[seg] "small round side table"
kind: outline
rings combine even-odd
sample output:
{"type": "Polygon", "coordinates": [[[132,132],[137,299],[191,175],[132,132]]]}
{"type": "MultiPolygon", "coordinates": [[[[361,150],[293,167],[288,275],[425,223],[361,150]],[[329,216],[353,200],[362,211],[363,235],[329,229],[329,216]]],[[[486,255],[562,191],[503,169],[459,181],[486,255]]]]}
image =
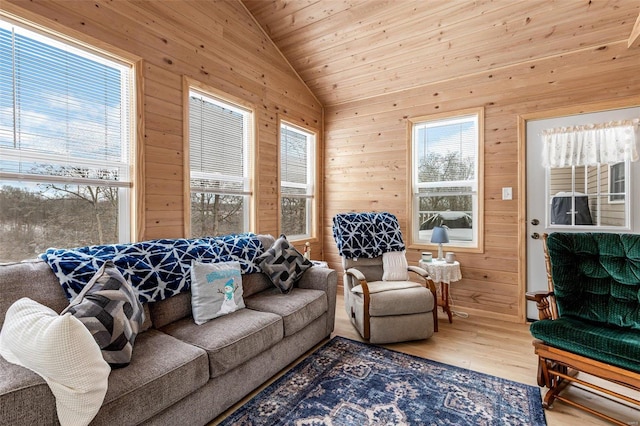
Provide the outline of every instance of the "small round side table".
{"type": "Polygon", "coordinates": [[[457,260],[452,263],[448,263],[444,261],[435,260],[428,262],[419,261],[419,266],[427,271],[432,280],[440,285],[441,299],[437,301],[437,305],[442,307],[445,314],[446,312],[450,323],[452,323],[452,312],[449,303],[449,284],[452,282],[458,281],[463,278],[460,269],[460,264],[457,260]]]}

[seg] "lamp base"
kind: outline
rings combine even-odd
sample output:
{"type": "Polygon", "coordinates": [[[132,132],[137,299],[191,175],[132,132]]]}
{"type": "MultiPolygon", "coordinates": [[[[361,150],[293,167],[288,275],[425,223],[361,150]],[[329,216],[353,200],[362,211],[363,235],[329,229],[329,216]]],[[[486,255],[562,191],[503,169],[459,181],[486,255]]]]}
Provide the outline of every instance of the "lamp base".
{"type": "Polygon", "coordinates": [[[439,243],[438,248],[438,256],[437,260],[439,261],[443,261],[444,260],[443,253],[443,248],[442,243],[439,243]]]}

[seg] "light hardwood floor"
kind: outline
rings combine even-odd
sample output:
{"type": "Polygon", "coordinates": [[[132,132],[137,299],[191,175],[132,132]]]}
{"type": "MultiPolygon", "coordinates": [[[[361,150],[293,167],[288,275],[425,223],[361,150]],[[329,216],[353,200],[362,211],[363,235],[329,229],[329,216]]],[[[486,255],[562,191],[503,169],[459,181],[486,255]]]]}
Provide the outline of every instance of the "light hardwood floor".
{"type": "MultiPolygon", "coordinates": [[[[383,345],[390,349],[524,383],[537,386],[536,379],[537,357],[533,354],[532,339],[528,329],[528,325],[511,323],[479,317],[471,316],[464,318],[455,315],[451,324],[439,308],[439,330],[429,340],[383,345]]],[[[611,425],[609,423],[557,400],[551,410],[545,411],[548,426],[576,426],[611,425]]],[[[614,417],[623,419],[631,425],[640,425],[640,412],[630,407],[621,406],[577,388],[565,390],[587,405],[594,408],[603,408],[614,417]]],[[[362,340],[351,324],[344,309],[343,296],[339,287],[337,301],[335,329],[334,334],[356,340],[362,340]]],[[[256,391],[229,411],[232,411],[256,393],[256,391]]],[[[226,415],[223,415],[209,426],[217,424],[226,415]]]]}

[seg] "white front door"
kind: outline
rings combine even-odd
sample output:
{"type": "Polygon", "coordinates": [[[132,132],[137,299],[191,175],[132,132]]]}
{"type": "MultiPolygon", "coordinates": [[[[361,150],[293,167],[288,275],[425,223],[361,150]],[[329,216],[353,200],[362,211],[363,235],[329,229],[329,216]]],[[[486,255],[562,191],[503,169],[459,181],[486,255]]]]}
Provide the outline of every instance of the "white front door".
{"type": "MultiPolygon", "coordinates": [[[[542,234],[556,231],[563,232],[640,232],[640,162],[631,163],[629,184],[630,222],[630,227],[611,228],[592,225],[579,225],[575,218],[572,226],[558,225],[552,213],[551,196],[557,193],[548,180],[547,170],[542,167],[542,143],[541,132],[545,129],[595,123],[602,123],[617,120],[640,118],[640,107],[636,107],[561,117],[530,120],[526,121],[526,142],[527,176],[526,180],[527,222],[527,291],[547,290],[548,286],[547,281],[542,242],[542,234]]],[[[527,302],[527,319],[538,319],[538,312],[534,302],[527,302]]],[[[574,179],[572,191],[579,192],[579,188],[574,179]]],[[[609,165],[602,165],[602,174],[606,173],[609,165]]],[[[570,213],[575,214],[575,203],[570,213]]],[[[610,201],[601,200],[603,204],[610,201]]]]}

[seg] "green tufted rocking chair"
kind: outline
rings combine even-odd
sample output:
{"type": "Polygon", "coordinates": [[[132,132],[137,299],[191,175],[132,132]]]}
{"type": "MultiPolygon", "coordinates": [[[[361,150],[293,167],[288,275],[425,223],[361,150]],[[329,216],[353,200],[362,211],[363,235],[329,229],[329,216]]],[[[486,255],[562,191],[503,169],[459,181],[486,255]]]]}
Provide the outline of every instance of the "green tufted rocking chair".
{"type": "Polygon", "coordinates": [[[640,408],[638,397],[640,390],[640,235],[603,233],[554,233],[543,236],[549,291],[527,293],[527,300],[535,301],[538,307],[540,320],[531,324],[530,331],[535,339],[533,345],[539,358],[537,379],[539,385],[549,388],[544,397],[543,406],[547,409],[557,399],[596,415],[616,424],[625,425],[640,418],[620,420],[573,400],[561,393],[568,384],[577,383],[613,400],[640,408]],[[587,377],[577,378],[579,371],[628,388],[630,392],[619,392],[610,386],[595,383],[587,377]]]}

